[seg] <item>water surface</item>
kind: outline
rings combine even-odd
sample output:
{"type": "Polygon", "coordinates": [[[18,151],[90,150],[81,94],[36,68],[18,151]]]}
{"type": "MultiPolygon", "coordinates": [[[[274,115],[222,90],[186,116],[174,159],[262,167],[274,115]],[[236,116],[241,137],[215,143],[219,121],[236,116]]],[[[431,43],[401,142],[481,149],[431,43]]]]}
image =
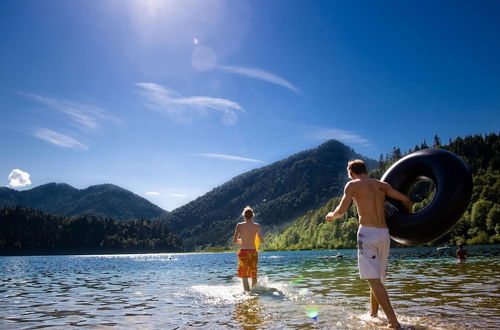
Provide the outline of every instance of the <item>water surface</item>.
{"type": "MultiPolygon", "coordinates": [[[[175,329],[195,328],[296,329],[377,329],[387,325],[381,310],[379,320],[368,317],[368,284],[358,278],[356,250],[329,251],[265,252],[260,254],[259,285],[251,294],[243,294],[241,284],[236,277],[236,253],[111,255],[103,256],[54,256],[0,257],[0,328],[19,329],[50,327],[63,328],[84,326],[92,328],[114,328],[175,329]],[[334,257],[339,251],[344,258],[334,257]]],[[[392,249],[386,287],[401,323],[420,329],[447,329],[500,328],[500,246],[467,247],[469,260],[459,264],[454,258],[454,249],[437,250],[433,248],[392,249]]]]}

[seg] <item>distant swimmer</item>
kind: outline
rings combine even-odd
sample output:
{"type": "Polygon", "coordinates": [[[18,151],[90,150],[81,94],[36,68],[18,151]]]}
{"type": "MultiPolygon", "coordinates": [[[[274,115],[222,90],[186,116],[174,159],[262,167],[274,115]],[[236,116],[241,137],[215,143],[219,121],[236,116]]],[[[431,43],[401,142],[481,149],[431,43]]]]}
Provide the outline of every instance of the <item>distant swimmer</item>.
{"type": "Polygon", "coordinates": [[[458,245],[458,249],[456,251],[456,258],[461,262],[462,262],[466,261],[467,257],[467,253],[465,249],[463,249],[462,245],[458,245]]]}
{"type": "Polygon", "coordinates": [[[368,177],[365,163],[361,160],[349,161],[347,168],[348,175],[351,181],[346,184],[341,202],[333,212],[329,212],[324,219],[329,222],[343,216],[354,199],[359,217],[359,227],[357,235],[358,247],[358,263],[360,278],[368,280],[370,287],[371,317],[377,317],[379,303],[389,320],[389,327],[397,329],[401,327],[394,312],[384,285],[386,274],[390,244],[390,237],[385,218],[384,205],[387,196],[400,201],[411,213],[412,204],[409,198],[394,189],[387,183],[368,177]]]}
{"type": "Polygon", "coordinates": [[[256,287],[257,281],[258,247],[257,245],[263,241],[260,225],[253,222],[254,214],[253,210],[248,206],[243,209],[242,215],[245,221],[237,224],[233,238],[233,243],[242,245],[237,255],[238,259],[238,266],[237,271],[238,277],[242,278],[243,287],[246,292],[250,290],[248,278],[252,278],[252,288],[256,287]]]}

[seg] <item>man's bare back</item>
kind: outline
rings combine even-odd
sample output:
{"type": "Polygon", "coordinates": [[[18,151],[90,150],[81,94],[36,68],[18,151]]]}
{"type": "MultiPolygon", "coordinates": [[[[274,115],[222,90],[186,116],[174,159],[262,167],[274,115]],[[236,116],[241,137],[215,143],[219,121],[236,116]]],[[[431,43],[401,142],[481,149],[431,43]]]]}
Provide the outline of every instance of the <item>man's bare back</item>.
{"type": "Polygon", "coordinates": [[[384,206],[386,193],[390,189],[389,185],[378,180],[366,177],[364,178],[353,180],[349,183],[353,199],[356,205],[359,217],[359,221],[360,225],[364,226],[380,228],[387,228],[384,206]]]}
{"type": "Polygon", "coordinates": [[[411,209],[411,202],[408,197],[397,191],[388,184],[369,177],[365,174],[354,175],[353,180],[347,183],[344,190],[344,194],[340,203],[336,209],[332,212],[328,213],[326,220],[331,221],[332,219],[341,217],[347,210],[353,200],[357,208],[359,219],[359,224],[363,226],[381,228],[387,228],[384,210],[384,205],[386,196],[399,200],[409,209],[411,209]]]}

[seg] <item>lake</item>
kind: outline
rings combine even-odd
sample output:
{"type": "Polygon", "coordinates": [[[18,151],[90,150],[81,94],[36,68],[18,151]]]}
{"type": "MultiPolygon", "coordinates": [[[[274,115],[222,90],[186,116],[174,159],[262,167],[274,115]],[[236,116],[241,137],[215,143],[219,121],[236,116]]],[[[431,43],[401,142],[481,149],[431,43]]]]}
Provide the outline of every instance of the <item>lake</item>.
{"type": "MultiPolygon", "coordinates": [[[[0,329],[21,329],[48,327],[63,328],[75,327],[106,328],[178,329],[193,328],[227,329],[232,328],[257,329],[376,329],[386,326],[380,310],[380,319],[371,319],[368,314],[368,284],[358,278],[356,250],[328,251],[260,252],[259,284],[254,293],[243,294],[241,282],[236,277],[236,254],[231,253],[142,254],[138,255],[0,257],[0,329]],[[335,258],[336,253],[341,253],[344,258],[335,258]]],[[[400,322],[418,329],[447,329],[500,328],[500,245],[488,246],[466,246],[470,258],[464,263],[458,263],[454,257],[455,247],[447,249],[425,248],[392,249],[386,286],[400,322]]]]}

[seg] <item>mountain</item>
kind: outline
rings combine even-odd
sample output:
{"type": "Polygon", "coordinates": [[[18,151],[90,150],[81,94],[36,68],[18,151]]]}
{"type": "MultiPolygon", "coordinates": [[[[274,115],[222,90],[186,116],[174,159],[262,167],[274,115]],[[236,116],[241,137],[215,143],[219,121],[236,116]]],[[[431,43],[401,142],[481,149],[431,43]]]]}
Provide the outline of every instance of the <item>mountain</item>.
{"type": "MultiPolygon", "coordinates": [[[[479,135],[460,137],[450,141],[448,145],[441,145],[437,135],[433,147],[451,151],[461,158],[469,167],[473,175],[473,192],[470,204],[462,217],[451,229],[448,233],[435,242],[435,244],[500,244],[500,136],[496,134],[488,134],[484,136],[479,135]]],[[[356,233],[358,226],[356,208],[350,208],[342,220],[337,220],[327,224],[323,220],[328,211],[333,210],[340,201],[340,197],[333,198],[320,208],[312,210],[278,232],[266,236],[265,249],[274,250],[321,249],[355,248],[356,244],[356,233]]],[[[382,159],[380,168],[372,170],[369,175],[379,179],[387,169],[404,155],[398,148],[394,148],[393,152],[382,159]]],[[[431,189],[423,194],[419,194],[417,189],[410,193],[410,198],[415,202],[413,208],[415,212],[426,206],[433,197],[431,189]]],[[[428,148],[424,141],[420,146],[415,146],[409,153],[428,148]]]]}
{"type": "Polygon", "coordinates": [[[346,180],[346,163],[350,160],[357,158],[365,159],[371,169],[378,166],[377,162],[355,153],[353,149],[335,140],[330,140],[316,148],[301,152],[267,166],[247,172],[234,178],[193,201],[175,210],[163,217],[173,231],[181,235],[184,241],[184,246],[189,250],[228,245],[232,237],[233,231],[243,208],[247,205],[253,206],[256,216],[256,222],[260,223],[266,230],[274,230],[305,214],[309,210],[317,208],[333,197],[341,194],[346,180]]]}
{"type": "Polygon", "coordinates": [[[85,189],[79,190],[67,184],[61,183],[49,183],[24,191],[17,191],[6,187],[0,188],[0,207],[20,205],[26,207],[42,210],[53,214],[57,214],[65,216],[86,215],[90,215],[113,218],[118,220],[143,219],[154,219],[167,213],[167,212],[143,198],[127,190],[112,184],[103,184],[91,186],[85,189]]]}

